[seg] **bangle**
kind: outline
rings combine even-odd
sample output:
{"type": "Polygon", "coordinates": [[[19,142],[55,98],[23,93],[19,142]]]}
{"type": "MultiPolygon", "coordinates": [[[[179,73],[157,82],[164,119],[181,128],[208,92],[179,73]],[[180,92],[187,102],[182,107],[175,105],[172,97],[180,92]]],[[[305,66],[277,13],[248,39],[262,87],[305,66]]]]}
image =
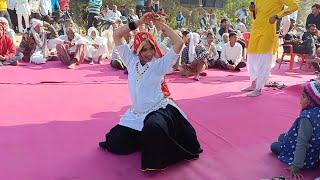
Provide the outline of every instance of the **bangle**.
{"type": "Polygon", "coordinates": [[[132,31],[137,29],[136,25],[134,21],[132,21],[128,23],[128,26],[131,31],[132,29],[132,31]]]}

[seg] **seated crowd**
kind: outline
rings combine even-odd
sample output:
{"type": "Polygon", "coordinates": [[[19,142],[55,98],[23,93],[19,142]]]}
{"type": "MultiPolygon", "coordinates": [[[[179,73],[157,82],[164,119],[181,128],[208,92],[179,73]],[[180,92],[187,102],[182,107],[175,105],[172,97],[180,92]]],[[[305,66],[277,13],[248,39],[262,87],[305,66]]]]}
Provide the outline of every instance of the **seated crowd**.
{"type": "MultiPolygon", "coordinates": [[[[106,59],[109,59],[112,67],[117,69],[126,70],[125,66],[115,47],[113,40],[113,31],[123,24],[120,18],[120,13],[115,5],[111,11],[106,5],[100,15],[114,18],[114,23],[105,31],[100,33],[95,26],[95,22],[89,22],[92,20],[90,13],[94,13],[89,2],[89,9],[88,22],[89,26],[87,36],[83,36],[75,30],[73,20],[68,20],[63,24],[62,31],[58,32],[56,28],[42,18],[32,18],[30,21],[30,27],[27,27],[23,30],[21,43],[16,47],[15,43],[15,34],[13,30],[9,28],[9,23],[7,19],[3,17],[0,18],[0,23],[3,24],[3,37],[0,41],[10,41],[10,43],[2,43],[2,56],[7,53],[6,57],[1,59],[2,65],[17,65],[20,61],[42,64],[52,60],[59,60],[69,68],[73,69],[78,65],[85,62],[92,64],[97,63],[103,64],[106,59]]],[[[185,47],[181,53],[180,59],[174,67],[174,69],[179,70],[183,76],[195,76],[194,79],[199,80],[201,76],[206,76],[205,69],[210,68],[215,68],[225,70],[237,71],[246,66],[244,61],[244,48],[246,47],[241,32],[233,29],[228,25],[227,19],[221,20],[221,27],[218,31],[208,28],[194,32],[183,28],[176,30],[181,36],[185,43],[185,47]],[[220,32],[223,35],[219,36],[220,32]]],[[[157,39],[162,51],[165,52],[172,47],[172,43],[165,33],[158,29],[151,23],[141,25],[137,30],[125,36],[125,41],[132,45],[134,37],[137,32],[150,32],[157,39]]],[[[140,19],[131,8],[127,16],[134,20],[140,19]]]]}

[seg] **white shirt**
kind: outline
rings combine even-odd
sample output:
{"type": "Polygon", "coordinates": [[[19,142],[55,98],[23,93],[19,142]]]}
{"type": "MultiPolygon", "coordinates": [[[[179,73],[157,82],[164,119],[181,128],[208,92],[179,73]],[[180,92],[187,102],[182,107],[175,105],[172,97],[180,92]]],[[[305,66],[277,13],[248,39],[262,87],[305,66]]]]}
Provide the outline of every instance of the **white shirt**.
{"type": "Polygon", "coordinates": [[[247,32],[247,30],[245,24],[241,22],[240,22],[235,26],[235,30],[238,30],[242,32],[243,34],[243,32],[247,32]]]}
{"type": "Polygon", "coordinates": [[[8,5],[8,9],[13,10],[15,9],[15,4],[16,4],[15,0],[9,0],[7,1],[8,5]]]}
{"type": "Polygon", "coordinates": [[[246,11],[242,10],[244,9],[241,9],[237,10],[235,14],[236,14],[236,15],[240,20],[245,19],[247,18],[247,14],[246,11]]]}
{"type": "Polygon", "coordinates": [[[99,45],[105,45],[106,47],[106,42],[105,38],[98,36],[96,36],[94,40],[92,37],[88,36],[87,35],[86,40],[88,45],[98,44],[99,45]]]}
{"type": "Polygon", "coordinates": [[[105,16],[105,18],[111,20],[116,21],[117,20],[121,20],[120,17],[121,17],[121,13],[118,11],[115,12],[111,10],[107,12],[105,16]]]}
{"type": "Polygon", "coordinates": [[[51,0],[40,0],[40,9],[41,15],[49,15],[49,13],[52,13],[52,4],[51,0]]]}
{"type": "Polygon", "coordinates": [[[40,13],[40,0],[31,0],[29,1],[31,12],[36,13],[40,13]]]}
{"type": "MultiPolygon", "coordinates": [[[[85,44],[87,42],[77,33],[75,33],[75,35],[74,39],[71,40],[71,43],[74,43],[75,45],[75,46],[72,46],[69,50],[69,52],[74,52],[76,51],[76,45],[81,44],[85,44]]],[[[68,36],[66,35],[63,35],[59,36],[60,37],[54,39],[54,42],[57,44],[61,44],[65,42],[66,41],[70,42],[68,39],[68,36]]]]}
{"type": "Polygon", "coordinates": [[[16,12],[16,14],[25,14],[30,15],[31,13],[31,12],[28,0],[16,0],[15,8],[16,12]]]}
{"type": "Polygon", "coordinates": [[[120,56],[127,68],[128,72],[128,84],[132,103],[132,107],[127,110],[125,114],[120,120],[119,124],[136,130],[141,131],[143,127],[143,123],[145,118],[149,113],[165,107],[170,104],[177,108],[181,113],[187,119],[185,115],[173,101],[169,98],[165,98],[161,88],[161,85],[164,80],[164,75],[173,71],[172,67],[176,62],[179,57],[179,53],[177,55],[173,49],[169,50],[163,57],[159,59],[155,59],[147,63],[143,67],[140,63],[139,57],[132,52],[127,44],[125,44],[117,47],[120,56]],[[144,72],[144,73],[139,80],[137,71],[140,73],[144,72]]]}
{"type": "Polygon", "coordinates": [[[221,57],[220,57],[222,61],[226,62],[226,63],[231,60],[235,65],[236,65],[241,62],[242,58],[242,47],[237,41],[233,47],[231,47],[230,42],[225,44],[222,50],[221,57]]]}

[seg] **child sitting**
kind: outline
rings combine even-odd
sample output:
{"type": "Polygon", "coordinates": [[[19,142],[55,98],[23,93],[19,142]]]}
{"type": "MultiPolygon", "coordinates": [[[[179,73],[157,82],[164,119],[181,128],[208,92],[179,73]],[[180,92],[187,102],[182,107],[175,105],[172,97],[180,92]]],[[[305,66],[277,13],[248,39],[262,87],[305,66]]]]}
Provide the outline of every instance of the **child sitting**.
{"type": "Polygon", "coordinates": [[[281,161],[286,163],[291,166],[288,169],[293,177],[298,179],[302,178],[300,170],[303,168],[307,169],[319,167],[320,163],[319,157],[320,145],[320,81],[314,81],[305,85],[300,101],[301,106],[302,110],[299,116],[293,124],[288,132],[280,135],[277,142],[272,143],[271,147],[271,151],[278,156],[281,161]]]}

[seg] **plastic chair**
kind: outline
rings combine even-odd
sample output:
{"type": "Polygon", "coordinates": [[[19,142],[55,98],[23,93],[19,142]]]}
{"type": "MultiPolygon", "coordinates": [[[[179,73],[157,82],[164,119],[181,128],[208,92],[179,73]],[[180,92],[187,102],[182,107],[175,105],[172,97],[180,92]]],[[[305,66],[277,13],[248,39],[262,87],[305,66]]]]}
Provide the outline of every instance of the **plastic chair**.
{"type": "Polygon", "coordinates": [[[300,69],[302,69],[302,67],[305,63],[306,65],[306,61],[309,57],[309,54],[304,54],[294,53],[293,50],[293,45],[289,44],[282,45],[284,49],[286,47],[287,47],[291,50],[287,53],[285,52],[284,51],[280,60],[278,69],[280,69],[280,68],[282,64],[284,60],[285,62],[284,57],[286,56],[290,56],[289,65],[289,70],[293,70],[295,57],[298,56],[299,58],[300,65],[300,69]]]}
{"type": "Polygon", "coordinates": [[[249,42],[250,38],[250,32],[245,32],[243,33],[242,34],[244,39],[246,43],[246,47],[248,47],[249,42]]]}

